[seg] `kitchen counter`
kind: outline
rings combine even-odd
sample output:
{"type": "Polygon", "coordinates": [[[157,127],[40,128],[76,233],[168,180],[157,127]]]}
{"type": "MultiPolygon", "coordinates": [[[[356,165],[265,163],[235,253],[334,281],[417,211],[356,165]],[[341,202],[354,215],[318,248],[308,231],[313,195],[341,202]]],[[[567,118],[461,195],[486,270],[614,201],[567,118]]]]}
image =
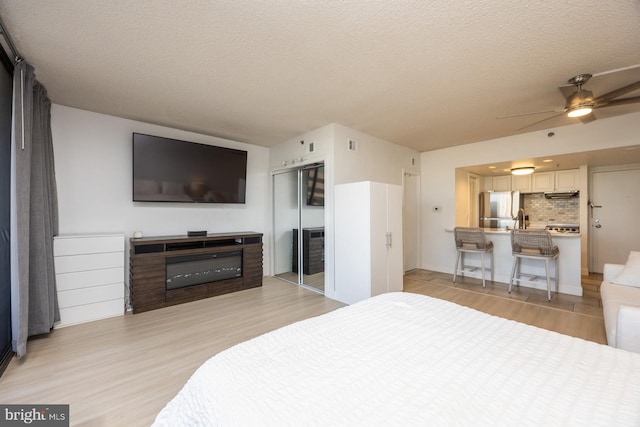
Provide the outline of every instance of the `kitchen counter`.
{"type": "MultiPolygon", "coordinates": [[[[578,238],[582,235],[580,233],[572,232],[568,232],[550,231],[552,238],[561,237],[578,238]]],[[[485,228],[484,227],[485,234],[508,234],[512,231],[510,229],[485,228]]],[[[526,230],[544,230],[542,229],[538,229],[530,228],[526,230]]],[[[446,230],[453,232],[452,228],[451,230],[446,230]]]]}
{"type": "MultiPolygon", "coordinates": [[[[552,282],[552,292],[557,291],[561,293],[582,296],[581,275],[581,244],[580,233],[568,232],[550,232],[553,244],[559,247],[559,267],[558,290],[552,282]]],[[[494,246],[494,281],[509,284],[513,259],[511,248],[510,230],[485,228],[484,230],[488,241],[492,241],[494,246]]],[[[525,258],[521,262],[521,273],[534,275],[544,278],[545,274],[544,262],[525,258]]],[[[480,256],[466,256],[465,265],[480,266],[480,256]]],[[[524,286],[546,290],[546,284],[544,279],[539,279],[533,284],[520,284],[524,286]]],[[[468,277],[481,277],[479,271],[474,273],[464,272],[468,277]]],[[[550,276],[555,277],[555,267],[551,267],[550,276]]],[[[452,247],[455,252],[454,239],[452,234],[451,239],[452,247]]],[[[444,230],[453,234],[453,228],[444,230]]]]}

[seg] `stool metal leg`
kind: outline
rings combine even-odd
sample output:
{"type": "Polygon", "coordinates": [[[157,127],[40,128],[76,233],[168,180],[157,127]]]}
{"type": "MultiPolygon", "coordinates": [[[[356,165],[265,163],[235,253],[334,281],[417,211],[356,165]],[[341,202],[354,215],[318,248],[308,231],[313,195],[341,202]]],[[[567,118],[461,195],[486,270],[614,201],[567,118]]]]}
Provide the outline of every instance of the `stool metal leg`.
{"type": "Polygon", "coordinates": [[[549,258],[546,258],[545,261],[545,265],[546,275],[547,285],[548,299],[550,302],[551,298],[551,283],[549,269],[549,258]]]}
{"type": "Polygon", "coordinates": [[[512,268],[509,285],[508,292],[511,293],[512,287],[512,285],[514,281],[516,269],[516,265],[518,261],[518,257],[516,256],[514,256],[513,265],[512,263],[512,268]]]}
{"type": "Polygon", "coordinates": [[[558,268],[560,265],[560,260],[557,256],[556,258],[556,274],[555,278],[556,286],[556,292],[560,292],[560,283],[558,280],[558,272],[559,272],[558,268]]]}
{"type": "Polygon", "coordinates": [[[491,261],[491,281],[494,282],[494,259],[493,250],[490,251],[491,261]]]}
{"type": "Polygon", "coordinates": [[[482,285],[484,289],[485,287],[485,255],[483,251],[481,254],[481,259],[482,277],[482,285]]]}
{"type": "Polygon", "coordinates": [[[461,256],[461,251],[458,250],[457,252],[456,263],[454,267],[454,269],[453,282],[455,283],[457,275],[458,269],[459,264],[461,256]]]}

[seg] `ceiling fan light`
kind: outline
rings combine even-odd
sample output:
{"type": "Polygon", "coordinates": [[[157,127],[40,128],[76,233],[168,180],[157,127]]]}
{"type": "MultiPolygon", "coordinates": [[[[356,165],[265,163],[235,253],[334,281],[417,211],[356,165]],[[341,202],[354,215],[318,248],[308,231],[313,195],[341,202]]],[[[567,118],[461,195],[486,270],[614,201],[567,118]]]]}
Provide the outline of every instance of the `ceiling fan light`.
{"type": "Polygon", "coordinates": [[[567,116],[572,118],[581,117],[591,113],[593,109],[590,105],[581,105],[583,106],[579,106],[573,107],[574,108],[568,110],[567,115],[567,116]]]}
{"type": "Polygon", "coordinates": [[[532,166],[527,166],[529,167],[524,167],[512,168],[511,170],[511,174],[514,175],[526,175],[531,174],[534,172],[535,168],[532,166]]]}
{"type": "Polygon", "coordinates": [[[568,117],[572,117],[572,118],[584,116],[592,112],[594,104],[592,91],[590,91],[579,88],[575,93],[568,97],[565,107],[568,117]]]}

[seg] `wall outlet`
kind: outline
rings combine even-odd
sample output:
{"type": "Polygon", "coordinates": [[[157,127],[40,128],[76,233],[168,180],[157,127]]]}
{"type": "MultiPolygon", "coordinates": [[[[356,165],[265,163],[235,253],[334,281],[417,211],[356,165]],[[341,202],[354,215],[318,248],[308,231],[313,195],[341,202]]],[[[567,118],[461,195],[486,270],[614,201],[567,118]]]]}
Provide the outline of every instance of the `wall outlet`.
{"type": "Polygon", "coordinates": [[[348,150],[351,151],[357,151],[357,141],[350,139],[348,141],[348,150]]]}

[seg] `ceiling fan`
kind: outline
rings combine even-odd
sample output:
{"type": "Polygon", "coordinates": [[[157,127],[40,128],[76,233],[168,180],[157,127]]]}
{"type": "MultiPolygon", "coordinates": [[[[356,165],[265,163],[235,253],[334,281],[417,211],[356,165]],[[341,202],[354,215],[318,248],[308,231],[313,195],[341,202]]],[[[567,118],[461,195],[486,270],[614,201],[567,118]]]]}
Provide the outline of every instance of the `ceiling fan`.
{"type": "Polygon", "coordinates": [[[569,79],[567,84],[560,86],[559,89],[565,99],[565,105],[563,109],[524,113],[498,117],[498,119],[517,117],[536,114],[540,114],[557,113],[538,121],[527,125],[519,130],[527,128],[548,120],[564,115],[571,118],[578,118],[584,123],[588,123],[596,119],[593,113],[595,109],[636,103],[640,103],[640,96],[624,98],[619,98],[625,95],[640,89],[640,80],[596,97],[591,91],[583,88],[583,87],[591,78],[635,68],[640,68],[640,64],[627,67],[603,72],[595,74],[579,74],[569,79]]]}

